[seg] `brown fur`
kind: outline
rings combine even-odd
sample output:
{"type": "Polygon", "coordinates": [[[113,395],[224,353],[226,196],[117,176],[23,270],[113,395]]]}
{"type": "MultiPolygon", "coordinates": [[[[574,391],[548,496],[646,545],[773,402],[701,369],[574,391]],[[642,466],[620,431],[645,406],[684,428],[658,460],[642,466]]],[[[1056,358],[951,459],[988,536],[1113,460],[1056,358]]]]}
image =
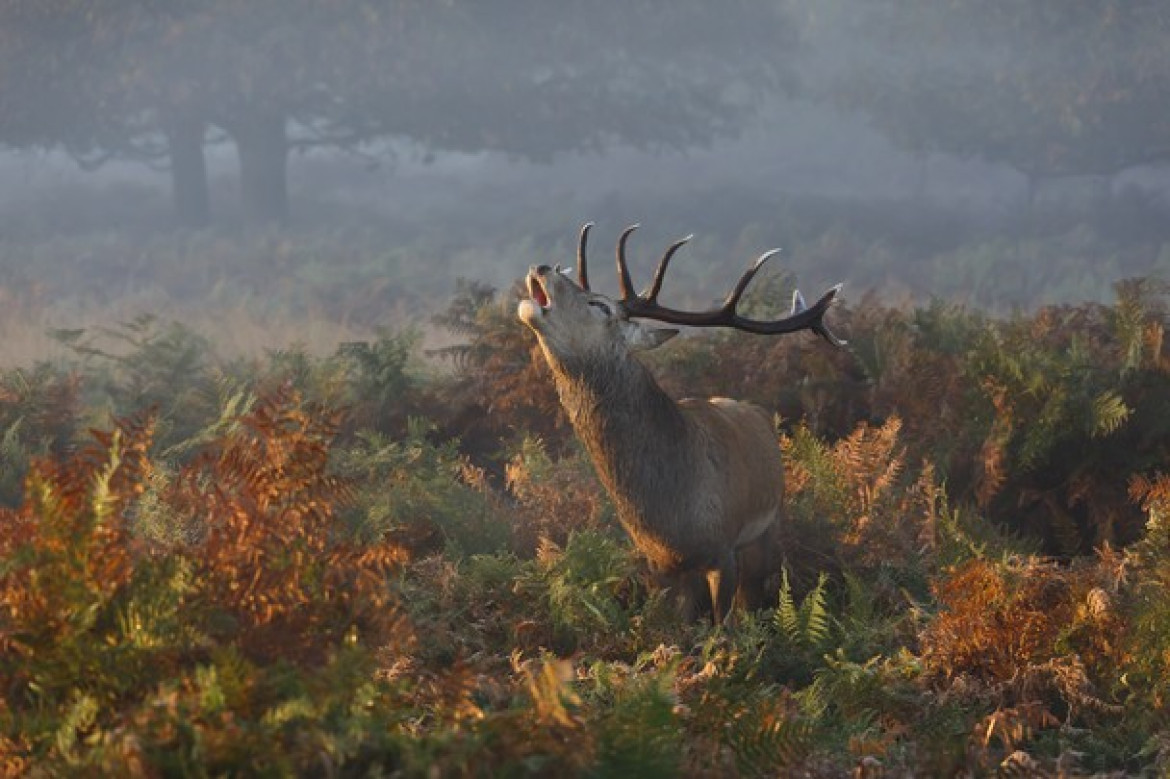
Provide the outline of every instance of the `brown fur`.
{"type": "Polygon", "coordinates": [[[776,564],[770,549],[781,510],[783,488],[781,456],[771,422],[765,411],[751,404],[724,399],[674,401],[665,394],[632,351],[664,343],[674,331],[648,329],[624,318],[610,299],[582,289],[559,272],[540,267],[529,275],[549,300],[545,308],[530,300],[521,303],[519,317],[536,333],[555,380],[560,400],[615,504],[620,521],[653,570],[677,586],[690,616],[708,610],[718,624],[726,618],[734,600],[755,608],[767,602],[766,584],[776,564]]]}

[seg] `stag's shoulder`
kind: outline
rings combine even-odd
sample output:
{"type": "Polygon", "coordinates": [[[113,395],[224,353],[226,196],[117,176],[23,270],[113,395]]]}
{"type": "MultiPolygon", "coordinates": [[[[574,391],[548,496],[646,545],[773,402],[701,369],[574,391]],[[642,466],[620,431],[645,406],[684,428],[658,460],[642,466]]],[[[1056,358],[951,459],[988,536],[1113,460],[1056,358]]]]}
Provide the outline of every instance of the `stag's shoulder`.
{"type": "Polygon", "coordinates": [[[749,402],[716,397],[705,399],[688,399],[683,407],[685,414],[689,415],[707,460],[718,473],[725,487],[723,494],[724,510],[736,516],[755,517],[771,516],[780,499],[782,463],[776,432],[770,415],[761,407],[749,402]]]}

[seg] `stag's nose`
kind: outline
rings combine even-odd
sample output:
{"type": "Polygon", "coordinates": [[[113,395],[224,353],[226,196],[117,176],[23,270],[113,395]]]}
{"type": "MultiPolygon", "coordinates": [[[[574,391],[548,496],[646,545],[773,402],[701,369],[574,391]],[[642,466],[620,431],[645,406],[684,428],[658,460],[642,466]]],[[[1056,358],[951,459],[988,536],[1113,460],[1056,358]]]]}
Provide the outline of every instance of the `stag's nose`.
{"type": "Polygon", "coordinates": [[[544,275],[552,271],[552,269],[549,265],[543,264],[542,265],[536,266],[530,269],[533,274],[540,275],[544,275]]]}

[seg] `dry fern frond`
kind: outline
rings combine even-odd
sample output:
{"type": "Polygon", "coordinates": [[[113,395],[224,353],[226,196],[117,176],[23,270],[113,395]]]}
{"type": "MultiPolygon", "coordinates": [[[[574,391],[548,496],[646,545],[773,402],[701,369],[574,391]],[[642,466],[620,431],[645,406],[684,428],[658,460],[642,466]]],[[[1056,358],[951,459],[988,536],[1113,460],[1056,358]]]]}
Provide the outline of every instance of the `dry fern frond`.
{"type": "Polygon", "coordinates": [[[1032,558],[1001,565],[984,560],[972,560],[935,585],[934,590],[942,609],[921,635],[923,662],[929,676],[942,685],[963,677],[984,687],[998,698],[1002,707],[1010,708],[1025,703],[1059,700],[1072,718],[1078,710],[1116,711],[1115,706],[1101,698],[1094,682],[1124,660],[1124,621],[1108,593],[1110,574],[1103,566],[1089,564],[1068,569],[1047,561],[1032,558]]]}
{"type": "Polygon", "coordinates": [[[143,490],[142,484],[151,466],[146,456],[155,426],[150,414],[119,421],[112,432],[95,432],[94,439],[65,460],[46,458],[34,461],[26,481],[26,499],[19,509],[0,510],[0,559],[7,561],[0,574],[0,613],[7,617],[0,622],[0,646],[10,651],[29,651],[88,629],[100,608],[127,584],[133,574],[136,549],[128,529],[127,508],[143,490]]]}
{"type": "Polygon", "coordinates": [[[225,609],[235,617],[257,653],[294,654],[298,640],[303,648],[324,646],[321,637],[337,636],[358,626],[363,630],[393,634],[400,626],[385,580],[388,573],[406,559],[405,551],[390,543],[361,547],[336,535],[337,512],[352,499],[353,483],[330,473],[327,462],[341,416],[300,399],[299,394],[287,386],[259,400],[221,436],[208,444],[174,479],[171,501],[203,528],[187,551],[201,563],[201,591],[208,607],[225,609]]]}

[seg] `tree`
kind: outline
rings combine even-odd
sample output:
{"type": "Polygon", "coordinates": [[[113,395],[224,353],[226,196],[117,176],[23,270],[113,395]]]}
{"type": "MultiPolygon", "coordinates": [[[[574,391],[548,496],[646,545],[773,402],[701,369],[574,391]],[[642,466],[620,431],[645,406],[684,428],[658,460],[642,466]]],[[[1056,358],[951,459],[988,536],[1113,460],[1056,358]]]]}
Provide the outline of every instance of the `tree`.
{"type": "Polygon", "coordinates": [[[585,0],[554,4],[532,0],[426,2],[420,0],[148,0],[11,0],[1,19],[8,31],[0,38],[0,65],[16,64],[0,82],[0,101],[41,101],[16,125],[0,121],[0,138],[11,144],[65,145],[93,154],[166,154],[170,161],[177,208],[187,223],[206,221],[206,177],[202,154],[208,126],[223,129],[239,150],[243,214],[253,221],[281,221],[289,215],[286,173],[290,151],[309,144],[356,145],[383,136],[406,136],[431,149],[501,150],[532,158],[621,140],[638,144],[690,145],[733,130],[761,90],[777,86],[777,58],[763,53],[792,43],[791,29],[773,4],[762,0],[731,0],[717,8],[697,1],[639,0],[624,4],[585,0]],[[82,79],[62,78],[62,73],[86,74],[82,79]]]}
{"type": "Polygon", "coordinates": [[[926,0],[840,0],[822,8],[807,28],[810,48],[834,53],[816,61],[809,78],[810,90],[866,113],[880,130],[905,148],[920,152],[939,151],[1011,164],[1031,179],[1080,174],[1112,174],[1131,166],[1170,160],[1170,16],[1161,0],[1035,0],[1023,3],[1006,0],[955,0],[943,3],[926,0]]]}
{"type": "Polygon", "coordinates": [[[157,32],[138,19],[128,24],[127,4],[119,0],[43,0],[13,0],[0,5],[0,142],[15,147],[64,148],[85,168],[94,168],[115,157],[156,161],[170,159],[176,210],[185,223],[198,226],[206,223],[209,214],[204,149],[204,123],[194,112],[184,110],[181,90],[175,92],[177,99],[149,106],[130,88],[135,72],[146,65],[128,54],[157,32]]]}

